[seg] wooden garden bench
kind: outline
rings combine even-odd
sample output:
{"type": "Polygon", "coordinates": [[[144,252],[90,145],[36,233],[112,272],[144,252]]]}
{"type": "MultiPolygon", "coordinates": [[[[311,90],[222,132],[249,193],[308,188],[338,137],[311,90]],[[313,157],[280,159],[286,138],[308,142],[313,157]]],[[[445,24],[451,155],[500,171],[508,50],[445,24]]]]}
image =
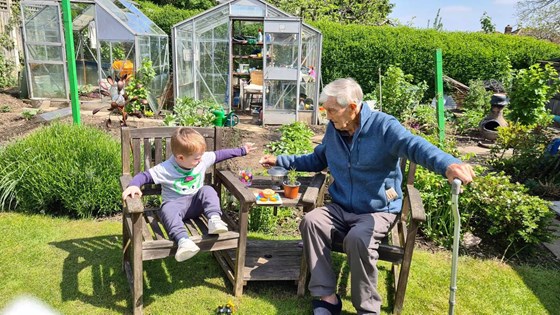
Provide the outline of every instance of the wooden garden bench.
{"type": "MultiPolygon", "coordinates": [[[[416,164],[412,163],[407,163],[406,159],[401,159],[401,169],[403,176],[403,202],[402,211],[395,224],[391,230],[380,245],[378,251],[380,260],[392,263],[392,270],[394,287],[393,288],[393,314],[400,314],[402,310],[412,258],[417,233],[419,224],[425,221],[426,217],[419,191],[413,185],[415,176],[416,164]]],[[[333,236],[332,251],[343,253],[343,242],[345,235],[336,232],[333,236]]],[[[303,255],[301,267],[301,274],[303,279],[307,279],[308,271],[308,266],[303,255]]],[[[297,293],[303,296],[303,291],[297,293]]]]}
{"type": "MultiPolygon", "coordinates": [[[[123,267],[131,287],[134,314],[141,314],[143,306],[143,261],[163,258],[174,255],[178,245],[168,238],[168,234],[161,223],[159,215],[160,208],[156,206],[148,206],[143,202],[146,198],[128,198],[124,201],[122,226],[123,232],[123,267]]],[[[170,138],[177,127],[128,128],[124,127],[121,132],[122,160],[122,169],[121,186],[124,191],[135,174],[147,170],[171,156],[170,138]]],[[[208,235],[207,219],[203,216],[198,217],[185,223],[190,238],[200,247],[201,251],[218,251],[237,248],[239,243],[239,234],[236,230],[217,235],[208,235]]],[[[202,134],[206,140],[207,151],[214,151],[222,148],[222,138],[223,128],[193,128],[202,134]]],[[[246,188],[236,177],[231,180],[221,178],[221,182],[228,192],[239,199],[246,197],[246,188]]],[[[207,170],[205,183],[215,187],[220,197],[221,185],[216,185],[216,164],[207,170]]],[[[146,185],[142,188],[143,196],[161,195],[161,185],[146,185]]],[[[237,275],[231,273],[227,275],[236,287],[243,284],[237,275]]],[[[239,264],[244,265],[245,257],[240,255],[235,261],[239,264]]]]}

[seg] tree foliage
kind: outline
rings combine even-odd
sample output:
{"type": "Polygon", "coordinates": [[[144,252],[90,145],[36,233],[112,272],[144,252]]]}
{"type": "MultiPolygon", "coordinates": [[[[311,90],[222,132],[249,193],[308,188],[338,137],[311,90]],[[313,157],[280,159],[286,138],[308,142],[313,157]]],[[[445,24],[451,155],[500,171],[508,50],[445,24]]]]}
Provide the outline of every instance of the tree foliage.
{"type": "Polygon", "coordinates": [[[560,41],[560,23],[557,22],[560,20],[560,0],[524,0],[517,3],[517,15],[519,20],[523,26],[523,34],[535,37],[540,39],[544,39],[559,43],[560,41]]]}
{"type": "Polygon", "coordinates": [[[481,18],[480,17],[481,29],[482,29],[484,33],[493,33],[496,31],[496,27],[495,24],[492,23],[492,19],[491,18],[487,13],[488,12],[484,12],[481,18]]]}
{"type": "Polygon", "coordinates": [[[305,21],[318,21],[323,19],[344,24],[349,24],[351,23],[369,25],[381,25],[386,23],[388,15],[392,12],[394,5],[387,0],[365,0],[361,1],[343,0],[309,0],[305,1],[291,0],[270,0],[269,3],[290,14],[302,17],[305,21]]]}

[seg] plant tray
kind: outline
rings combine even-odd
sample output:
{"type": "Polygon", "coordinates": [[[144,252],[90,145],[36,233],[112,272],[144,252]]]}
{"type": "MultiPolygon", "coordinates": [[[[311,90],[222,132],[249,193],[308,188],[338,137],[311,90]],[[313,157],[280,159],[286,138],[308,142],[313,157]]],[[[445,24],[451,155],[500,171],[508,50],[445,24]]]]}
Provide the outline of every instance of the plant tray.
{"type": "Polygon", "coordinates": [[[256,199],[256,203],[259,205],[280,205],[282,204],[282,200],[279,194],[277,193],[275,193],[272,197],[272,199],[277,199],[274,201],[272,201],[268,199],[261,196],[260,193],[255,193],[256,199]]]}

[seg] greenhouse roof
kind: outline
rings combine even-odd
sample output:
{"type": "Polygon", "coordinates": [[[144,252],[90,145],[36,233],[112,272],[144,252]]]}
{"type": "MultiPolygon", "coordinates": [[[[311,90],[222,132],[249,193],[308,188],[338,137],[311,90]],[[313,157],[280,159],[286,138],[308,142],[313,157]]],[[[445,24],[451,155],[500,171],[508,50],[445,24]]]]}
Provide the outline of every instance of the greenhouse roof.
{"type": "MultiPolygon", "coordinates": [[[[97,11],[100,29],[100,39],[117,39],[122,38],[122,36],[117,36],[119,38],[114,38],[115,36],[110,36],[111,32],[128,32],[133,35],[146,35],[167,36],[167,34],[144,14],[135,6],[130,2],[126,0],[103,0],[87,1],[73,0],[71,4],[82,3],[94,3],[100,6],[102,9],[97,11]]],[[[87,26],[95,17],[95,11],[93,6],[91,6],[81,12],[80,15],[73,19],[73,26],[75,30],[80,30],[87,26]]]]}

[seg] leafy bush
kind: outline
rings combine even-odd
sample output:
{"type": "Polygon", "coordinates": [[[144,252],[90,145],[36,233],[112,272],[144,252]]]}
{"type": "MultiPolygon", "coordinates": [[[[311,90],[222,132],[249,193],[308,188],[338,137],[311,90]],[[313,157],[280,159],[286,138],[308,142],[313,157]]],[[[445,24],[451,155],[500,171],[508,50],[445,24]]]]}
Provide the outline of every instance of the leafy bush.
{"type": "Polygon", "coordinates": [[[537,123],[542,126],[546,126],[552,122],[552,117],[546,107],[547,102],[557,93],[559,92],[560,82],[557,71],[547,63],[543,68],[539,64],[535,64],[526,69],[522,69],[516,72],[513,78],[511,90],[509,93],[510,100],[508,117],[512,120],[528,125],[537,123]]]}
{"type": "Polygon", "coordinates": [[[533,194],[539,195],[545,197],[556,198],[560,197],[560,179],[557,174],[560,174],[560,160],[557,155],[552,155],[546,152],[547,147],[555,136],[550,130],[532,125],[523,125],[519,123],[512,122],[506,127],[498,128],[498,137],[495,145],[491,151],[492,157],[489,162],[497,171],[503,171],[512,177],[516,181],[526,184],[533,194]]]}
{"type": "Polygon", "coordinates": [[[423,134],[436,134],[438,130],[438,123],[437,119],[436,110],[433,106],[422,104],[410,109],[406,110],[403,115],[404,117],[403,125],[407,126],[408,128],[417,130],[423,134]]]}
{"type": "Polygon", "coordinates": [[[255,232],[262,232],[266,233],[272,231],[276,224],[276,218],[273,213],[273,207],[254,207],[251,211],[249,216],[248,223],[248,230],[255,232]]]}
{"type": "Polygon", "coordinates": [[[40,129],[24,138],[9,144],[0,151],[0,205],[2,209],[74,217],[86,217],[110,214],[120,210],[120,188],[119,181],[121,160],[119,143],[113,139],[106,132],[90,127],[56,123],[40,129]]]}
{"type": "MultiPolygon", "coordinates": [[[[382,110],[387,113],[395,117],[402,122],[403,118],[403,113],[407,110],[413,110],[421,101],[428,87],[425,82],[421,82],[416,85],[411,83],[413,80],[413,76],[409,74],[406,74],[398,67],[390,65],[382,79],[381,89],[382,93],[382,110]]],[[[379,100],[379,89],[377,86],[374,90],[376,95],[375,99],[379,100]]]]}
{"type": "MultiPolygon", "coordinates": [[[[518,183],[510,183],[511,178],[501,173],[490,173],[477,177],[472,184],[465,188],[459,199],[459,208],[461,212],[462,232],[471,231],[482,238],[484,242],[497,245],[505,250],[504,255],[512,247],[516,252],[528,245],[538,244],[551,239],[551,233],[548,229],[553,215],[548,206],[548,202],[537,197],[529,196],[527,188],[518,183]]],[[[452,244],[453,228],[453,221],[450,206],[451,189],[446,179],[419,166],[417,173],[415,186],[420,190],[427,216],[427,222],[420,227],[426,236],[438,243],[448,247],[452,244]]],[[[483,172],[483,168],[478,168],[477,173],[483,172]]]]}
{"type": "Polygon", "coordinates": [[[16,82],[16,78],[13,76],[13,72],[15,68],[15,67],[14,63],[8,60],[3,56],[5,55],[0,55],[0,88],[14,86],[16,82]]]}
{"type": "Polygon", "coordinates": [[[462,108],[464,111],[457,119],[457,128],[460,133],[464,133],[474,129],[478,129],[478,125],[490,110],[490,100],[492,95],[492,91],[486,91],[484,82],[480,80],[471,80],[469,83],[469,91],[464,100],[462,108]]]}
{"type": "Polygon", "coordinates": [[[174,113],[166,116],[163,121],[166,126],[182,126],[205,127],[213,126],[213,122],[216,116],[212,112],[217,109],[221,109],[221,106],[209,100],[194,100],[193,98],[185,97],[177,99],[177,100],[174,106],[174,113]]]}
{"type": "Polygon", "coordinates": [[[276,155],[287,154],[302,154],[311,152],[313,149],[311,138],[314,134],[307,124],[300,122],[295,122],[288,125],[284,125],[278,130],[282,133],[280,140],[268,144],[266,149],[267,153],[276,155]]]}

